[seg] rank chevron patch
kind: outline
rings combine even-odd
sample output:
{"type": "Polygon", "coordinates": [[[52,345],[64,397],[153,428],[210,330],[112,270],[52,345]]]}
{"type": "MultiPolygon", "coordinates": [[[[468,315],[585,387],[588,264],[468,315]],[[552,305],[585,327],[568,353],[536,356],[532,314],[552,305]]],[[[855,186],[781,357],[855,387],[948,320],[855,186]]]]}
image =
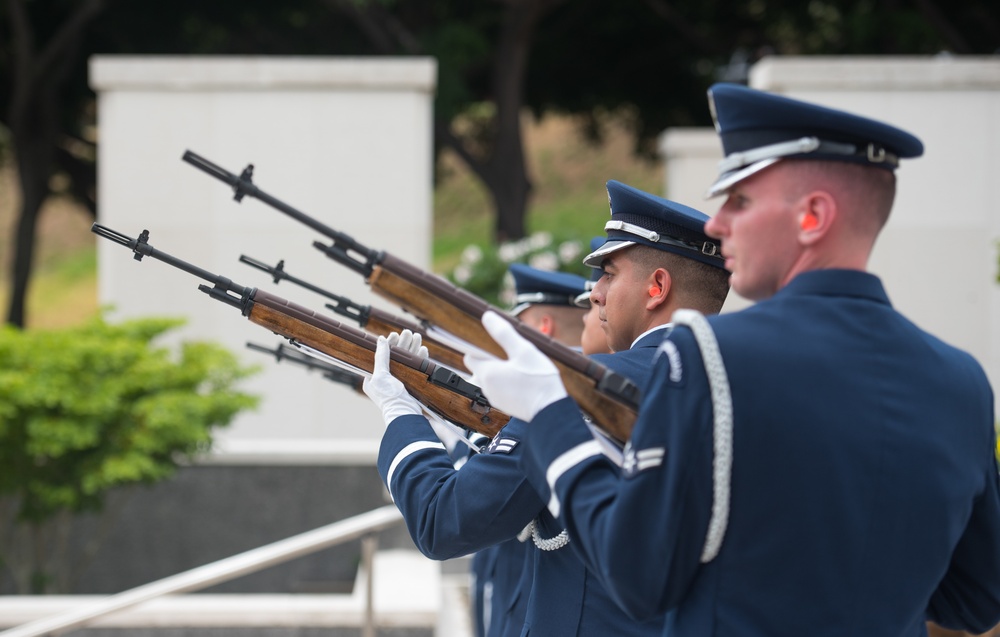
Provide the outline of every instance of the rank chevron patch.
{"type": "Polygon", "coordinates": [[[485,449],[485,453],[499,453],[510,454],[519,443],[518,439],[507,437],[502,438],[498,436],[492,440],[488,447],[485,449]]]}

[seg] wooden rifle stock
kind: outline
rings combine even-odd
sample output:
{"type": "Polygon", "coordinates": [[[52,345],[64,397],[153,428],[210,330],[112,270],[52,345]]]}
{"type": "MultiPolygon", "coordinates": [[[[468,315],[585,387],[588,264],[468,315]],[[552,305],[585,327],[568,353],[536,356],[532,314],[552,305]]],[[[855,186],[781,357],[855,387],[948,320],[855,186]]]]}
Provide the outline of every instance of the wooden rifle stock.
{"type": "Polygon", "coordinates": [[[384,310],[369,305],[366,320],[360,325],[368,332],[377,336],[387,336],[392,333],[407,330],[420,335],[421,342],[426,348],[431,358],[448,367],[464,372],[470,371],[465,367],[464,354],[456,349],[437,340],[433,336],[429,336],[426,329],[422,325],[388,313],[384,310]]]}
{"type": "Polygon", "coordinates": [[[367,331],[375,335],[387,336],[391,333],[407,329],[412,332],[421,334],[423,345],[428,348],[429,357],[453,369],[465,372],[470,372],[465,366],[463,353],[429,336],[425,328],[418,324],[390,314],[380,309],[369,306],[366,322],[362,326],[367,331]]]}
{"type": "MultiPolygon", "coordinates": [[[[299,342],[369,373],[373,370],[377,337],[348,326],[281,298],[258,289],[251,296],[252,305],[247,316],[250,321],[282,336],[299,342]]],[[[483,403],[469,398],[433,381],[438,366],[431,361],[397,348],[392,348],[390,360],[390,371],[416,399],[448,420],[464,427],[492,437],[505,425],[509,417],[483,403]]],[[[460,380],[451,371],[445,376],[454,383],[460,380]]]]}
{"type": "Polygon", "coordinates": [[[463,353],[429,335],[424,327],[414,322],[394,315],[370,305],[366,306],[357,303],[346,297],[338,295],[289,274],[285,269],[283,259],[273,266],[242,254],[239,261],[269,273],[276,284],[284,279],[334,301],[324,306],[340,315],[353,319],[363,328],[373,334],[387,336],[392,333],[407,330],[421,335],[423,345],[427,347],[430,357],[452,368],[465,372],[470,371],[464,366],[463,353]]]}

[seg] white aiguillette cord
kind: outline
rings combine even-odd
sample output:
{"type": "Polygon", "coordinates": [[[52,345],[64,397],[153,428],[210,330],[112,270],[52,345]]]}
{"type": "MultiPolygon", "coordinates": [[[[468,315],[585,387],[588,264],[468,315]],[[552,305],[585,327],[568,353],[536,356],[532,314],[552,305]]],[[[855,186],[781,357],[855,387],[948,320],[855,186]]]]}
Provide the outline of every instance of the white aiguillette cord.
{"type": "Polygon", "coordinates": [[[710,388],[713,407],[713,496],[712,511],[705,543],[701,557],[701,563],[708,563],[718,555],[726,532],[730,507],[732,462],[733,458],[733,415],[732,398],[728,378],[716,337],[707,319],[697,311],[685,309],[676,311],[671,318],[674,325],[685,325],[692,330],[701,353],[710,388]]]}

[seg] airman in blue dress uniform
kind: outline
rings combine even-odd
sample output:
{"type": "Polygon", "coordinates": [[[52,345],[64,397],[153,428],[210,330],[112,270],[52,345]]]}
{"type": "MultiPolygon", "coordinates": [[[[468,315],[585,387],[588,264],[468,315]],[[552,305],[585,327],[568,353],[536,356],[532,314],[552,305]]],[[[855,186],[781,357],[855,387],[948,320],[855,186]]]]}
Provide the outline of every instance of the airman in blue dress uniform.
{"type": "Polygon", "coordinates": [[[1000,622],[1000,493],[995,451],[993,392],[974,358],[926,333],[893,309],[879,278],[865,271],[870,250],[892,207],[898,161],[923,154],[922,143],[909,133],[870,119],[734,85],[712,87],[709,99],[726,156],[710,193],[728,197],[705,231],[719,240],[735,291],[758,303],[746,310],[707,318],[681,313],[660,347],[621,469],[601,455],[546,359],[488,313],[483,323],[517,358],[472,362],[477,381],[495,406],[528,421],[523,468],[554,516],[564,523],[584,560],[600,577],[621,607],[639,619],[670,612],[664,636],[926,636],[926,621],[980,634],[1000,622]],[[528,384],[518,379],[526,365],[536,370],[528,384]]]}
{"type": "MultiPolygon", "coordinates": [[[[519,634],[525,618],[532,579],[533,565],[533,547],[525,537],[514,537],[506,541],[477,551],[472,559],[471,571],[473,576],[473,624],[479,637],[491,637],[507,634],[519,634]]],[[[515,291],[514,304],[510,314],[564,344],[579,348],[582,330],[582,315],[575,301],[578,296],[585,293],[587,280],[576,274],[543,270],[515,262],[508,269],[513,278],[515,291]]]]}
{"type": "MultiPolygon", "coordinates": [[[[527,481],[519,465],[527,423],[513,418],[482,453],[470,458],[460,471],[454,471],[416,406],[401,415],[376,392],[368,393],[381,408],[388,425],[379,450],[378,468],[418,548],[433,559],[446,559],[479,550],[519,535],[531,538],[534,566],[526,620],[514,635],[569,636],[660,635],[664,616],[655,616],[638,621],[630,617],[615,603],[594,573],[588,570],[573,547],[575,540],[546,510],[544,501],[527,481]]],[[[671,314],[679,307],[692,307],[704,312],[719,312],[728,291],[728,276],[715,246],[704,232],[705,214],[611,180],[607,185],[612,214],[607,227],[609,242],[585,261],[605,271],[591,293],[599,305],[607,340],[616,353],[594,356],[603,364],[641,384],[649,377],[651,362],[671,314]]],[[[616,461],[621,458],[621,448],[588,429],[588,436],[616,461]]],[[[387,372],[376,371],[372,381],[392,379],[387,372]]],[[[396,397],[398,389],[384,392],[396,397]]]]}

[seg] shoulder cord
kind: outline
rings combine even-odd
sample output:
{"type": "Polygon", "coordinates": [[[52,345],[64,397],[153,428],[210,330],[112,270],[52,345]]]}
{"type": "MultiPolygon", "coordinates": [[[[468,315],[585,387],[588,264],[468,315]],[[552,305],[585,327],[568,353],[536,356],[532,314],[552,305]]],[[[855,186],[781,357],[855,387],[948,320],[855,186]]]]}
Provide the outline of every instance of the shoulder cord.
{"type": "Polygon", "coordinates": [[[569,542],[568,530],[564,529],[557,535],[551,538],[542,538],[538,529],[537,521],[533,520],[517,535],[517,539],[521,542],[525,542],[530,537],[537,548],[544,551],[552,551],[560,549],[567,545],[569,542]]]}
{"type": "Polygon", "coordinates": [[[728,523],[733,452],[733,408],[729,382],[716,337],[706,318],[695,310],[677,310],[671,319],[675,324],[688,326],[692,331],[701,353],[710,388],[714,415],[713,438],[713,496],[712,511],[705,543],[701,557],[701,563],[708,563],[719,554],[728,523]]]}

